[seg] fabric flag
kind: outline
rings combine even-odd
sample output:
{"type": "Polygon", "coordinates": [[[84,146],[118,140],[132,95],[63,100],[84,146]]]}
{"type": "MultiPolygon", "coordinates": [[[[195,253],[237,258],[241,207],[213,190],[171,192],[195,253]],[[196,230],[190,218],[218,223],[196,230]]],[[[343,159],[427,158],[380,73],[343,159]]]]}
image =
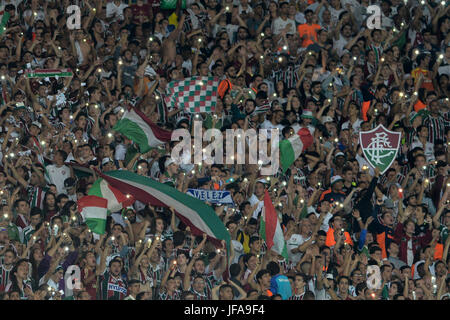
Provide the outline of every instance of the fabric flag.
{"type": "Polygon", "coordinates": [[[313,143],[313,138],[310,132],[307,128],[301,128],[298,132],[287,139],[283,140],[279,143],[280,155],[280,160],[283,173],[290,167],[301,154],[305,150],[313,143]]]}
{"type": "Polygon", "coordinates": [[[104,173],[98,172],[99,175],[106,180],[109,184],[125,193],[134,195],[135,199],[145,203],[149,203],[154,206],[165,207],[170,207],[174,209],[177,216],[183,223],[189,226],[194,235],[201,235],[205,232],[208,237],[216,246],[220,246],[220,241],[225,239],[229,253],[229,246],[231,242],[230,235],[222,221],[218,217],[212,208],[202,201],[183,193],[172,187],[153,180],[147,177],[136,174],[132,172],[121,170],[116,171],[109,171],[104,173]]]}
{"type": "Polygon", "coordinates": [[[264,206],[262,211],[260,227],[260,235],[265,241],[268,250],[273,250],[284,257],[286,259],[288,259],[288,253],[286,244],[281,226],[276,212],[269,194],[266,189],[264,199],[264,206]]]}
{"type": "Polygon", "coordinates": [[[108,184],[104,179],[97,179],[89,190],[88,195],[91,195],[103,198],[107,200],[107,207],[108,211],[113,212],[117,212],[131,205],[135,202],[134,197],[128,194],[126,195],[117,189],[108,184]]]}
{"type": "Polygon", "coordinates": [[[165,100],[167,105],[174,109],[184,108],[185,112],[193,113],[210,112],[214,112],[217,101],[218,93],[219,77],[204,77],[194,76],[183,80],[170,82],[166,89],[167,93],[165,100]]]}
{"type": "Polygon", "coordinates": [[[27,78],[37,78],[56,77],[69,77],[73,76],[71,69],[66,68],[68,69],[43,69],[27,70],[26,72],[27,78]]]}
{"type": "MultiPolygon", "coordinates": [[[[169,9],[171,10],[176,9],[177,4],[177,0],[161,0],[161,1],[160,5],[161,9],[167,10],[165,9],[169,9]]],[[[182,9],[185,9],[186,7],[186,0],[182,0],[182,9]]]]}
{"type": "Polygon", "coordinates": [[[6,26],[10,18],[10,14],[7,12],[3,12],[5,11],[1,12],[0,13],[1,15],[2,13],[2,17],[0,21],[0,35],[2,35],[6,30],[6,26]]]}
{"type": "Polygon", "coordinates": [[[44,202],[44,198],[46,193],[47,190],[48,192],[48,188],[35,187],[34,186],[33,191],[31,198],[31,202],[30,207],[32,208],[37,207],[41,209],[43,209],[44,202]]]}
{"type": "Polygon", "coordinates": [[[113,130],[118,131],[138,145],[141,153],[146,153],[152,148],[163,144],[171,140],[171,132],[160,128],[144,115],[142,112],[135,108],[131,107],[130,109],[124,112],[123,116],[116,124],[113,128],[113,130]]]}
{"type": "Polygon", "coordinates": [[[78,209],[87,225],[91,231],[97,234],[103,234],[105,233],[107,214],[107,206],[108,200],[93,195],[85,196],[78,200],[78,209]]]}
{"type": "Polygon", "coordinates": [[[93,170],[89,168],[89,165],[85,165],[77,163],[78,162],[65,162],[65,166],[66,165],[73,168],[74,174],[78,179],[85,178],[83,177],[88,177],[94,174],[94,172],[93,170]]]}

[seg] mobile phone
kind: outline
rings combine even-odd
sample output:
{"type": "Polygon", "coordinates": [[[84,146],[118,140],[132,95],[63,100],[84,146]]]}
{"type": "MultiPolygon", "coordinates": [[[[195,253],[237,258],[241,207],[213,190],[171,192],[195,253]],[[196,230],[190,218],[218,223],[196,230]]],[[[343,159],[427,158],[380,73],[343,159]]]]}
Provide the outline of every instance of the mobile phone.
{"type": "Polygon", "coordinates": [[[57,236],[59,229],[58,225],[55,224],[53,227],[53,235],[56,236],[57,236]]]}

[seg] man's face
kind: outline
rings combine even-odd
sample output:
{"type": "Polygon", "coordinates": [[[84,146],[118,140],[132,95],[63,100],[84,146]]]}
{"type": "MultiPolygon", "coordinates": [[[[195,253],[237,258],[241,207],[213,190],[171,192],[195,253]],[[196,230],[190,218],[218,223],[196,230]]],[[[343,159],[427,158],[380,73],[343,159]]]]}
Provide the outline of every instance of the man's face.
{"type": "Polygon", "coordinates": [[[7,252],[4,256],[4,264],[6,265],[10,265],[14,263],[15,258],[13,253],[9,252],[7,252]]]}
{"type": "Polygon", "coordinates": [[[390,267],[386,267],[385,270],[384,270],[382,275],[383,279],[387,281],[388,283],[391,280],[392,276],[392,268],[390,267]]]}
{"type": "Polygon", "coordinates": [[[397,257],[397,256],[399,252],[399,248],[398,246],[395,242],[391,242],[390,247],[388,250],[390,254],[391,255],[395,257],[397,257]]]}
{"type": "Polygon", "coordinates": [[[221,300],[233,300],[233,296],[234,297],[232,289],[230,287],[226,287],[220,290],[220,294],[221,300]]]}
{"type": "Polygon", "coordinates": [[[20,201],[17,208],[17,212],[24,215],[28,214],[30,208],[28,203],[25,201],[20,201]]]}
{"type": "Polygon", "coordinates": [[[201,260],[199,260],[194,263],[194,269],[197,273],[202,274],[205,272],[205,265],[203,261],[201,260]]]}
{"type": "Polygon", "coordinates": [[[117,276],[120,274],[121,268],[121,263],[119,262],[113,262],[111,265],[110,270],[112,275],[117,276]]]}
{"type": "Polygon", "coordinates": [[[257,184],[256,182],[255,189],[255,195],[258,197],[262,196],[264,194],[264,190],[265,190],[264,184],[260,183],[259,181],[257,184]]]}
{"type": "Polygon", "coordinates": [[[194,290],[200,293],[203,292],[203,291],[205,287],[205,283],[204,279],[200,278],[196,278],[193,283],[193,286],[194,290]]]}
{"type": "Polygon", "coordinates": [[[339,280],[339,291],[342,293],[346,293],[348,292],[349,284],[348,280],[346,278],[339,280]]]}
{"type": "Polygon", "coordinates": [[[140,283],[136,283],[132,284],[129,288],[130,292],[135,295],[137,295],[140,291],[140,283]]]}
{"type": "Polygon", "coordinates": [[[31,225],[34,227],[39,223],[41,222],[41,216],[39,215],[33,215],[31,218],[31,225]]]}
{"type": "Polygon", "coordinates": [[[322,235],[320,235],[317,240],[317,244],[319,248],[323,246],[324,245],[325,245],[326,240],[326,236],[322,235]]]}
{"type": "Polygon", "coordinates": [[[389,225],[388,226],[393,224],[394,223],[394,219],[392,213],[386,213],[383,218],[383,221],[385,225],[389,225]]]}

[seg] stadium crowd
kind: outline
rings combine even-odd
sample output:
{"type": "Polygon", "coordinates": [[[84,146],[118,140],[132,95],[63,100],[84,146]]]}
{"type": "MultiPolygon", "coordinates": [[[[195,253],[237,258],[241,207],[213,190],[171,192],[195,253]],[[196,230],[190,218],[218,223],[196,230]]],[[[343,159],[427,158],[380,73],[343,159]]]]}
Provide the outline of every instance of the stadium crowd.
{"type": "Polygon", "coordinates": [[[449,169],[450,3],[432,0],[335,0],[263,1],[237,0],[121,1],[1,0],[0,51],[1,102],[0,113],[0,298],[4,300],[209,300],[441,300],[450,298],[449,266],[450,188],[449,169]],[[273,176],[260,176],[258,165],[180,164],[169,160],[174,141],[141,155],[135,143],[112,129],[130,104],[163,129],[191,128],[194,120],[202,120],[203,129],[279,129],[281,140],[307,127],[315,140],[284,174],[281,169],[273,176]],[[87,169],[104,171],[129,170],[172,186],[185,193],[188,188],[230,191],[235,205],[210,204],[231,235],[231,250],[214,246],[205,236],[194,236],[170,208],[160,208],[137,201],[133,206],[108,216],[105,235],[93,234],[84,222],[76,204],[98,178],[87,169]],[[214,76],[222,79],[214,112],[194,114],[164,103],[168,83],[193,76],[214,76]],[[369,131],[380,124],[401,134],[401,145],[391,167],[383,174],[368,163],[359,142],[359,132],[369,131]],[[267,248],[259,233],[264,194],[267,189],[276,207],[288,252],[287,258],[267,248]],[[79,4],[81,16],[80,29],[68,29],[66,7],[79,4]],[[381,28],[367,28],[371,20],[368,5],[380,6],[381,28]],[[63,278],[78,265],[82,283],[71,288],[63,278]],[[379,266],[381,280],[366,272],[373,265],[379,266]],[[45,77],[30,76],[30,70],[48,70],[45,77]]]}

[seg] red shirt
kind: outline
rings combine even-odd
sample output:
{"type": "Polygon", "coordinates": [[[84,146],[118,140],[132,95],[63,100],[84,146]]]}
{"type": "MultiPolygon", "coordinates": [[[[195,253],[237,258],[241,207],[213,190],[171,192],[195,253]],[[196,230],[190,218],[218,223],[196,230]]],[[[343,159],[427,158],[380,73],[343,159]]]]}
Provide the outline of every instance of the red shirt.
{"type": "Polygon", "coordinates": [[[93,277],[93,280],[88,283],[84,280],[94,275],[95,271],[90,269],[88,270],[87,275],[85,271],[87,269],[83,268],[81,272],[82,281],[86,291],[88,292],[91,298],[91,300],[96,300],[97,290],[97,284],[96,277],[93,277]]]}
{"type": "MultiPolygon", "coordinates": [[[[141,23],[140,18],[140,16],[143,16],[148,18],[148,21],[150,21],[150,17],[152,8],[149,4],[144,4],[141,6],[137,6],[139,5],[135,4],[131,6],[133,15],[133,22],[139,24],[141,23]]],[[[144,22],[146,21],[144,17],[144,22]]]]}

